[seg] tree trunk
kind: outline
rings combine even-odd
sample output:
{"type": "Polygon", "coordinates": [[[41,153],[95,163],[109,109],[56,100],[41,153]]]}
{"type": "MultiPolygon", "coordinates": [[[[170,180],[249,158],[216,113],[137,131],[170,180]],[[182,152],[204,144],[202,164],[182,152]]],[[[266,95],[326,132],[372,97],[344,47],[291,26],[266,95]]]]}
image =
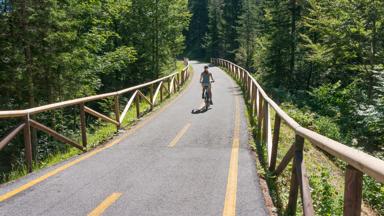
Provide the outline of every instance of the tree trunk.
{"type": "MultiPolygon", "coordinates": [[[[29,16],[27,13],[28,4],[27,6],[27,0],[23,0],[20,4],[21,8],[20,20],[22,33],[21,37],[23,45],[24,54],[25,68],[25,73],[26,81],[28,96],[28,109],[36,106],[35,98],[34,94],[35,94],[34,84],[33,59],[31,49],[31,45],[29,39],[30,38],[28,32],[29,28],[29,24],[27,20],[28,20],[29,16]]],[[[31,129],[33,158],[33,160],[37,160],[37,132],[34,128],[31,129]]]]}
{"type": "Polygon", "coordinates": [[[291,6],[290,4],[291,10],[291,40],[290,61],[290,72],[288,76],[288,85],[291,85],[293,79],[295,67],[295,57],[296,39],[296,27],[297,9],[297,4],[296,0],[291,0],[291,6]]]}

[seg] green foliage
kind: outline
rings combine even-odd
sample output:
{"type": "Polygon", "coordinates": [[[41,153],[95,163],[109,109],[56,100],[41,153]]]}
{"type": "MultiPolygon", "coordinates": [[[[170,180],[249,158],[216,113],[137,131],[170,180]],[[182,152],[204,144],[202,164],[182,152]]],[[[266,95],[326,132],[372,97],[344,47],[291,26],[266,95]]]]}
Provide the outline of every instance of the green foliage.
{"type": "Polygon", "coordinates": [[[321,169],[319,172],[314,174],[310,176],[310,186],[312,190],[311,194],[312,196],[314,208],[317,215],[343,215],[343,194],[336,190],[334,186],[330,183],[330,178],[331,176],[329,171],[325,169],[321,169]]]}
{"type": "Polygon", "coordinates": [[[238,34],[237,41],[239,43],[235,53],[235,59],[239,64],[252,71],[256,68],[255,67],[254,57],[256,52],[257,42],[257,38],[258,32],[256,31],[258,23],[259,13],[258,15],[257,2],[249,0],[244,0],[243,3],[242,12],[238,19],[238,22],[236,30],[238,34]]]}
{"type": "Polygon", "coordinates": [[[208,29],[208,0],[189,0],[189,10],[191,11],[192,15],[188,33],[186,35],[186,47],[185,54],[191,58],[195,59],[207,57],[205,53],[206,50],[203,47],[204,37],[207,33],[208,29]]]}
{"type": "Polygon", "coordinates": [[[294,104],[290,103],[285,103],[281,104],[281,106],[285,111],[286,109],[287,114],[293,118],[295,120],[301,125],[304,127],[311,128],[313,128],[314,118],[315,120],[315,114],[306,110],[307,111],[297,108],[294,104]]]}
{"type": "Polygon", "coordinates": [[[321,112],[320,114],[321,114],[333,117],[337,117],[339,113],[340,113],[338,109],[342,98],[341,92],[339,89],[341,84],[342,83],[338,82],[334,84],[325,84],[317,88],[313,89],[310,93],[313,99],[313,107],[321,112]]]}
{"type": "MultiPolygon", "coordinates": [[[[316,131],[321,134],[383,159],[384,138],[384,43],[382,39],[384,35],[384,2],[367,0],[314,0],[302,1],[280,0],[241,1],[210,0],[208,4],[208,29],[205,40],[206,55],[210,57],[219,57],[234,61],[254,73],[260,83],[271,94],[275,101],[280,101],[287,113],[303,126],[316,131]],[[234,38],[236,40],[232,44],[228,39],[234,38]],[[236,30],[228,35],[228,30],[236,30]],[[239,7],[241,14],[236,12],[239,7]],[[233,10],[229,11],[230,6],[233,10]]],[[[368,186],[374,195],[381,192],[377,188],[368,186]]],[[[369,200],[374,206],[375,201],[369,200]]]]}
{"type": "Polygon", "coordinates": [[[315,130],[321,134],[330,138],[338,141],[343,142],[341,135],[340,128],[336,122],[332,119],[328,117],[321,116],[316,119],[314,123],[315,125],[315,130]]]}
{"type": "MultiPolygon", "coordinates": [[[[184,31],[189,23],[190,14],[187,7],[188,0],[156,0],[155,2],[147,0],[96,0],[88,1],[62,0],[48,0],[36,1],[19,0],[15,1],[0,1],[0,110],[24,109],[75,98],[113,91],[155,79],[176,69],[176,57],[182,53],[184,48],[184,31]]],[[[31,117],[73,139],[78,140],[79,121],[77,108],[72,107],[39,114],[31,117]]],[[[67,154],[68,148],[44,134],[32,130],[33,136],[34,159],[37,164],[58,153],[67,154]]],[[[0,173],[7,173],[22,165],[24,161],[22,136],[21,135],[0,152],[0,173]]],[[[0,138],[11,131],[20,120],[0,120],[0,138]]],[[[86,103],[92,108],[107,115],[112,109],[110,103],[86,103]]],[[[104,125],[92,118],[86,118],[92,133],[104,125]]],[[[102,140],[111,135],[109,130],[101,130],[95,139],[102,140]]]]}
{"type": "Polygon", "coordinates": [[[376,181],[370,177],[366,176],[364,176],[363,181],[363,196],[364,200],[368,200],[367,201],[380,215],[384,215],[384,204],[383,206],[384,200],[384,184],[381,184],[376,181]]]}
{"type": "MultiPolygon", "coordinates": [[[[82,153],[80,150],[58,142],[50,138],[45,133],[39,134],[38,156],[38,160],[33,162],[33,170],[37,170],[51,166],[82,153]]],[[[103,144],[117,134],[116,125],[99,120],[90,121],[87,117],[88,126],[87,124],[87,138],[88,144],[87,148],[91,149],[103,144]]],[[[0,184],[15,180],[28,174],[23,153],[14,161],[12,161],[12,167],[8,170],[2,170],[0,173],[0,184]]],[[[56,125],[55,129],[60,131],[63,134],[80,143],[81,141],[79,127],[74,128],[69,125],[56,125]]],[[[122,123],[121,127],[124,129],[131,127],[137,122],[136,110],[133,106],[127,113],[122,123]]],[[[97,103],[100,110],[111,110],[114,105],[113,99],[106,99],[97,103]]],[[[146,101],[140,101],[140,107],[141,115],[143,116],[150,112],[150,107],[146,101]]],[[[185,67],[182,61],[177,61],[178,69],[185,67]]],[[[62,117],[65,113],[60,111],[56,114],[62,117]]],[[[161,104],[157,104],[154,109],[163,105],[161,104]]],[[[112,113],[106,113],[107,115],[112,116],[112,113]]],[[[68,118],[73,117],[73,112],[71,116],[67,116],[68,118]]],[[[75,117],[76,121],[80,120],[75,117]]],[[[43,121],[43,118],[38,121],[43,121]]],[[[172,97],[169,96],[168,99],[172,97]]]]}

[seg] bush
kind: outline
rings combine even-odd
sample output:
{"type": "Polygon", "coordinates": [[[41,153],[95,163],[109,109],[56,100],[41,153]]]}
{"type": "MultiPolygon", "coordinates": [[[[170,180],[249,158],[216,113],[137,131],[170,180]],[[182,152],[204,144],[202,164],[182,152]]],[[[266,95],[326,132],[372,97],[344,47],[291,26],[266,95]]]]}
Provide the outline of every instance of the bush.
{"type": "Polygon", "coordinates": [[[284,103],[280,106],[287,112],[287,114],[304,127],[313,129],[312,125],[313,126],[315,118],[315,114],[304,109],[302,110],[298,108],[294,105],[290,103],[284,103]]]}
{"type": "Polygon", "coordinates": [[[315,127],[315,130],[319,133],[323,135],[338,141],[342,141],[340,130],[339,126],[330,118],[328,117],[323,117],[321,116],[316,119],[314,123],[315,127]]]}
{"type": "Polygon", "coordinates": [[[310,185],[312,189],[311,196],[312,194],[313,203],[316,215],[343,215],[343,194],[337,192],[333,185],[329,183],[330,175],[329,170],[321,169],[320,172],[317,172],[310,177],[310,185]]]}
{"type": "Polygon", "coordinates": [[[363,194],[364,200],[366,200],[370,205],[372,207],[381,215],[384,215],[384,184],[379,183],[370,177],[368,176],[364,176],[363,180],[364,184],[363,189],[363,194]]]}

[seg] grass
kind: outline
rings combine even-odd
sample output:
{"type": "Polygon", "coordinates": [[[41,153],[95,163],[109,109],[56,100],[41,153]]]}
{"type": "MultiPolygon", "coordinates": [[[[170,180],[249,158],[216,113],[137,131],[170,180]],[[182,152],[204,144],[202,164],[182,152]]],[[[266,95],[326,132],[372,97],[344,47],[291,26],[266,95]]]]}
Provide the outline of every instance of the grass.
{"type": "MultiPolygon", "coordinates": [[[[316,215],[343,215],[344,174],[344,169],[345,165],[343,162],[331,157],[307,141],[305,141],[304,148],[304,162],[307,172],[311,189],[311,194],[316,215]]],[[[250,115],[251,111],[250,102],[245,98],[247,106],[247,116],[249,121],[249,125],[253,138],[250,143],[252,147],[256,152],[260,166],[257,166],[258,172],[267,183],[270,195],[279,215],[289,215],[285,209],[288,203],[292,165],[292,161],[280,176],[276,177],[268,170],[267,153],[266,144],[259,138],[257,120],[250,115]]],[[[335,126],[322,119],[316,120],[310,117],[312,116],[301,112],[297,109],[295,109],[289,104],[283,104],[282,108],[301,125],[308,126],[313,129],[327,132],[335,126]]],[[[294,144],[295,136],[294,132],[286,125],[282,122],[280,131],[278,152],[277,159],[277,166],[285,155],[290,147],[294,144]]],[[[362,215],[375,215],[379,213],[374,211],[364,202],[362,215]]],[[[299,193],[296,215],[302,215],[301,201],[299,193]]],[[[274,119],[275,113],[273,109],[270,111],[271,121],[271,128],[274,129],[274,119]]],[[[336,137],[340,135],[333,130],[330,136],[336,137]]],[[[373,185],[379,188],[376,192],[380,193],[380,185],[373,185]]],[[[242,87],[242,82],[238,84],[242,87]]],[[[375,202],[378,203],[376,198],[375,202]]]]}
{"type": "MultiPolygon", "coordinates": [[[[117,135],[117,129],[115,125],[107,123],[97,120],[96,122],[90,125],[87,125],[87,139],[88,143],[87,147],[89,151],[90,150],[104,143],[112,138],[117,135]]],[[[49,167],[58,163],[69,159],[77,155],[83,154],[81,153],[83,152],[77,149],[65,146],[65,144],[57,143],[59,145],[63,145],[65,150],[57,152],[50,154],[45,158],[37,163],[35,161],[33,164],[33,170],[36,171],[40,170],[44,168],[49,167]]],[[[13,181],[28,174],[26,165],[23,162],[14,166],[11,171],[7,173],[3,173],[0,180],[0,184],[8,182],[13,181]]],[[[134,125],[139,121],[136,117],[136,107],[133,103],[125,117],[122,124],[122,129],[126,129],[134,125]]],[[[157,103],[153,110],[158,109],[178,95],[189,83],[190,79],[185,83],[185,85],[181,87],[180,91],[172,95],[164,92],[164,99],[162,103],[160,103],[160,94],[156,98],[157,103]]],[[[143,117],[151,112],[149,104],[145,101],[141,99],[140,106],[140,116],[143,117]]],[[[81,144],[81,138],[78,131],[75,136],[70,136],[71,138],[81,144]]],[[[178,61],[177,64],[178,66],[177,71],[181,70],[185,67],[182,61],[178,61]]],[[[121,107],[120,111],[125,107],[121,107]]],[[[113,113],[109,115],[113,117],[113,113]]],[[[189,69],[192,71],[192,68],[189,69]]]]}

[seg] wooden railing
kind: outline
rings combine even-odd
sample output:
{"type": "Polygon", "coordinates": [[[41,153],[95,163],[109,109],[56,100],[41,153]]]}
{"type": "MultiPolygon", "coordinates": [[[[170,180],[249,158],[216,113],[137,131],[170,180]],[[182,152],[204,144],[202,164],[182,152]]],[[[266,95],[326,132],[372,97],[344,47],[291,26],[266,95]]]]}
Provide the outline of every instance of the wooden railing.
{"type": "Polygon", "coordinates": [[[104,94],[75,99],[47,105],[24,110],[8,111],[0,111],[0,119],[11,118],[16,118],[21,120],[21,123],[0,141],[0,151],[6,146],[23,130],[25,150],[25,156],[28,172],[32,172],[32,152],[31,131],[31,127],[37,130],[47,133],[59,141],[77,148],[83,151],[87,151],[87,146],[86,113],[93,116],[113,124],[119,129],[120,128],[127,113],[134,102],[136,106],[136,117],[140,119],[140,103],[141,99],[147,102],[152,110],[157,103],[158,96],[160,96],[160,102],[162,102],[164,97],[168,96],[180,90],[180,88],[188,79],[190,75],[188,59],[184,60],[185,67],[182,71],[174,73],[165,77],[143,84],[118,91],[104,94]],[[68,138],[54,130],[32,119],[32,115],[52,110],[54,110],[71,106],[78,106],[80,111],[80,127],[82,144],[80,144],[68,138]],[[94,110],[86,106],[86,103],[109,98],[114,98],[114,117],[110,117],[94,110]],[[122,112],[120,112],[120,98],[123,94],[133,93],[131,96],[122,112]],[[149,98],[143,94],[143,89],[148,87],[149,98]]]}
{"type": "Polygon", "coordinates": [[[291,160],[293,159],[288,206],[287,207],[287,213],[291,215],[295,215],[299,188],[302,201],[302,207],[304,215],[314,215],[314,211],[306,169],[303,160],[304,157],[303,152],[304,140],[306,139],[319,148],[333,156],[347,163],[345,174],[344,209],[344,216],[360,215],[361,211],[362,197],[362,180],[363,174],[367,174],[381,183],[384,183],[384,161],[369,155],[363,152],[347,146],[301,126],[281,109],[264,91],[255,79],[243,68],[233,63],[226,60],[213,58],[210,63],[223,67],[227,69],[233,77],[243,84],[246,96],[250,103],[252,117],[257,117],[259,134],[261,134],[261,143],[265,143],[267,147],[267,152],[269,169],[277,177],[283,172],[291,160]],[[291,147],[278,166],[276,167],[280,128],[282,122],[286,124],[295,134],[295,142],[291,147]],[[275,116],[273,134],[272,133],[270,114],[271,108],[276,112],[275,116]]]}

